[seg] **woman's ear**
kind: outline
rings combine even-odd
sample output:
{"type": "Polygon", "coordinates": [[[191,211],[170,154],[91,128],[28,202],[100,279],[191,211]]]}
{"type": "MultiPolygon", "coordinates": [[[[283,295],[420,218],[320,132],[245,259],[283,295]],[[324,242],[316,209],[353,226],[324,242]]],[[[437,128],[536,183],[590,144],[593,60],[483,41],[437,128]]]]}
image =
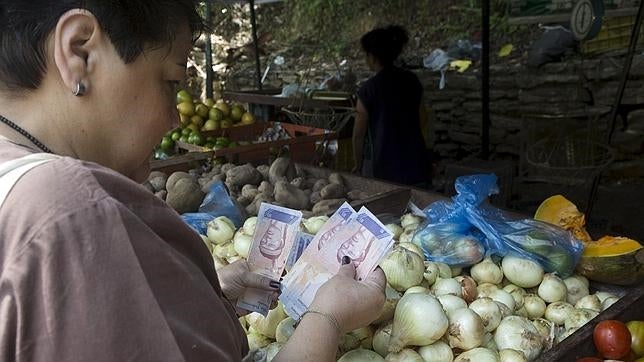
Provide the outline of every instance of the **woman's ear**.
{"type": "Polygon", "coordinates": [[[70,93],[79,96],[84,94],[90,87],[89,75],[91,71],[91,60],[101,41],[101,34],[100,27],[96,18],[91,12],[81,9],[74,9],[66,12],[59,19],[54,34],[53,46],[54,54],[54,62],[63,83],[70,93]]]}

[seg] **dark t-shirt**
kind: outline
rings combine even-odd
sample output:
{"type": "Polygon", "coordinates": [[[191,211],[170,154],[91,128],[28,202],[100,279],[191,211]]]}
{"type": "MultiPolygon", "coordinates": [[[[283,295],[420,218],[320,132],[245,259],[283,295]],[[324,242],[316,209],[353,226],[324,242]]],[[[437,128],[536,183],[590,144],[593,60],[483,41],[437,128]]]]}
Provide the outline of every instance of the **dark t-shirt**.
{"type": "Polygon", "coordinates": [[[416,184],[430,181],[430,165],[419,122],[419,111],[422,95],[422,86],[416,75],[409,71],[392,66],[383,69],[365,83],[358,92],[358,96],[368,112],[368,131],[364,157],[366,161],[372,163],[374,177],[404,184],[416,184]]]}

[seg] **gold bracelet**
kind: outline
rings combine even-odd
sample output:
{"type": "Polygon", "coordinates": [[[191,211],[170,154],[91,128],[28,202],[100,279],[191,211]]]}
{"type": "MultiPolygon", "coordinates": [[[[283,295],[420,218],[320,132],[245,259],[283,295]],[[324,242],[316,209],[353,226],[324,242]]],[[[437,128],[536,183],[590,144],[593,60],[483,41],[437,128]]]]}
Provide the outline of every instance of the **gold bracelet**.
{"type": "Polygon", "coordinates": [[[308,314],[310,313],[319,315],[323,317],[330,322],[336,330],[339,336],[342,332],[338,322],[336,318],[332,315],[318,311],[309,309],[301,316],[300,321],[308,314]]]}

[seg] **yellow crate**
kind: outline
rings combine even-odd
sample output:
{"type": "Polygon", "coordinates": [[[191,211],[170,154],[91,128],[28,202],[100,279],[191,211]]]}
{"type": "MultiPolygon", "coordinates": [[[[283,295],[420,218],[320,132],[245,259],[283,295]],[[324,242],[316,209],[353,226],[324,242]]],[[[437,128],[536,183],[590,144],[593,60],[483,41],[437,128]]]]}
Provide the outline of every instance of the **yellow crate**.
{"type": "MultiPolygon", "coordinates": [[[[616,50],[628,49],[630,43],[632,31],[635,21],[635,16],[626,16],[605,19],[601,29],[596,38],[586,41],[581,42],[581,53],[590,55],[603,53],[616,50]]],[[[644,28],[642,28],[638,39],[638,44],[644,44],[644,28]]]]}

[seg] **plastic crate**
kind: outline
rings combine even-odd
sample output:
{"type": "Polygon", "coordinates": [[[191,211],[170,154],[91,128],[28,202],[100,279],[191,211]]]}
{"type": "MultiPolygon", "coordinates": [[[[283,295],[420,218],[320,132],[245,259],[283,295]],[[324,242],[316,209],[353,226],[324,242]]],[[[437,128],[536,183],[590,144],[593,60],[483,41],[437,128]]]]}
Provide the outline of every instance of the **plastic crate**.
{"type": "MultiPolygon", "coordinates": [[[[599,54],[611,51],[620,50],[624,50],[629,47],[633,28],[635,21],[635,16],[626,16],[622,17],[608,18],[604,20],[602,27],[596,38],[581,42],[581,52],[585,54],[599,54]]],[[[638,45],[644,44],[644,27],[642,27],[638,39],[638,45]]]]}
{"type": "Polygon", "coordinates": [[[498,206],[506,206],[509,204],[512,194],[513,179],[515,167],[514,162],[510,161],[489,161],[474,159],[473,160],[463,161],[446,165],[446,184],[444,192],[446,196],[452,196],[456,194],[454,183],[457,177],[475,174],[494,173],[497,177],[497,183],[499,187],[499,194],[494,195],[490,198],[490,202],[498,206]]]}

